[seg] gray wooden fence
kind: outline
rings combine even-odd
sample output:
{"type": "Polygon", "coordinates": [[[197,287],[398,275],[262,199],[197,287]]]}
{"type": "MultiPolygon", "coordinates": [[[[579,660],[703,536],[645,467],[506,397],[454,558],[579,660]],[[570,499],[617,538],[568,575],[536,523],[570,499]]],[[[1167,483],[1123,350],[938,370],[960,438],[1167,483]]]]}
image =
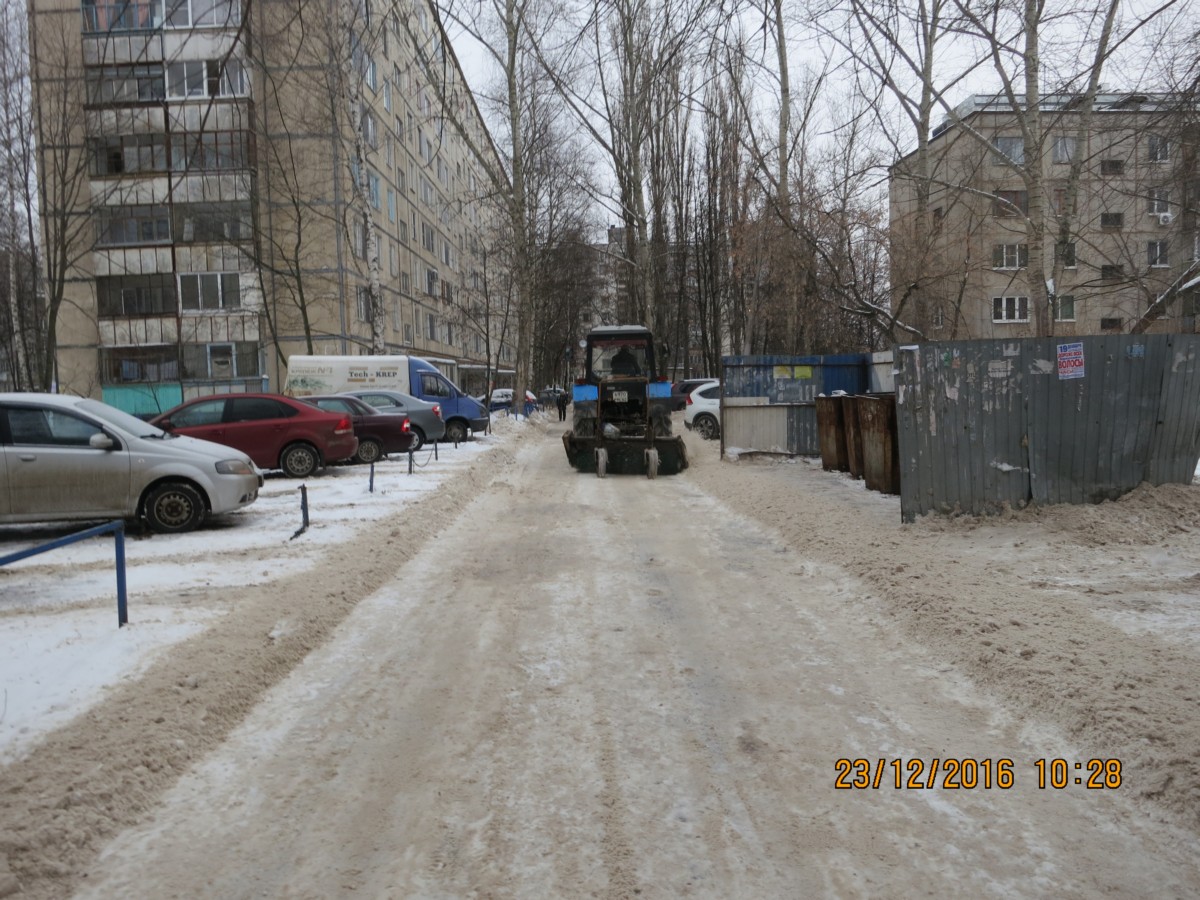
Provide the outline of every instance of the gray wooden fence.
{"type": "Polygon", "coordinates": [[[1154,334],[929,343],[896,349],[897,420],[901,475],[901,511],[904,522],[930,511],[988,514],[1009,506],[1096,502],[1115,498],[1141,484],[1191,483],[1200,453],[1200,335],[1154,334]]]}

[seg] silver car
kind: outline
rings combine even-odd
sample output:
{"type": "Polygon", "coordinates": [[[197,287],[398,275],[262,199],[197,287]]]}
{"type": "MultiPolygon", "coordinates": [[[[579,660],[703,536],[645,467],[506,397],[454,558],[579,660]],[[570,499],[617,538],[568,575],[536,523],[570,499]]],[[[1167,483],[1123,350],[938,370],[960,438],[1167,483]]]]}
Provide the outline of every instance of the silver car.
{"type": "Polygon", "coordinates": [[[100,401],[64,395],[31,393],[0,393],[0,524],[58,520],[84,520],[110,518],[141,519],[156,533],[186,532],[199,526],[207,516],[230,512],[256,501],[263,475],[246,454],[216,443],[171,434],[100,401]]]}
{"type": "Polygon", "coordinates": [[[402,392],[378,389],[380,390],[360,390],[345,392],[351,396],[358,397],[381,412],[408,415],[412,431],[417,437],[417,443],[413,446],[413,450],[419,450],[428,441],[441,441],[445,435],[446,427],[441,415],[441,410],[438,404],[425,401],[402,392]]]}

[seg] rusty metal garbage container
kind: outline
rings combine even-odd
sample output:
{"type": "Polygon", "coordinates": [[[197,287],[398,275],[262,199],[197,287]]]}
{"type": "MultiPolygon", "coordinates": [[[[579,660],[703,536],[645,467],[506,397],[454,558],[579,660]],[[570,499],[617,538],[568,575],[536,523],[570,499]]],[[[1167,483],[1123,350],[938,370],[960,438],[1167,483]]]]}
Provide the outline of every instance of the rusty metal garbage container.
{"type": "Polygon", "coordinates": [[[900,494],[900,472],[895,394],[880,394],[876,395],[860,395],[857,399],[858,422],[862,441],[863,463],[863,475],[867,489],[893,494],[900,494]]]}
{"type": "Polygon", "coordinates": [[[858,414],[858,401],[859,397],[856,395],[843,398],[844,404],[844,423],[847,452],[847,470],[853,478],[858,479],[863,478],[863,448],[862,437],[858,414]]]}
{"type": "Polygon", "coordinates": [[[819,396],[815,399],[818,437],[823,469],[835,471],[849,471],[849,464],[846,438],[845,413],[848,398],[844,396],[819,396]]]}

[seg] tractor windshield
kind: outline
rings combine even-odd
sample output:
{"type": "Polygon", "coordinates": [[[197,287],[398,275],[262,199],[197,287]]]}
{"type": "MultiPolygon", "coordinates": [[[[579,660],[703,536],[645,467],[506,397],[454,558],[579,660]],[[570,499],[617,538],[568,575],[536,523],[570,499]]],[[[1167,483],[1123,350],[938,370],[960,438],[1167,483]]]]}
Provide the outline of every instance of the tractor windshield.
{"type": "Polygon", "coordinates": [[[597,381],[611,377],[648,376],[651,368],[648,356],[648,341],[643,338],[596,339],[591,346],[591,372],[593,379],[597,381]]]}

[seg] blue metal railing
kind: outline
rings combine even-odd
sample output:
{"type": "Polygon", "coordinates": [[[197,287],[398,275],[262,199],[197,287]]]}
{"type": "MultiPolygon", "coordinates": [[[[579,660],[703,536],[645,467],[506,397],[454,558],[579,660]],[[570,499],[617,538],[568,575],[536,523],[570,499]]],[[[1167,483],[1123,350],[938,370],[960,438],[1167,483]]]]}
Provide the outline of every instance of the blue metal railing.
{"type": "Polygon", "coordinates": [[[116,572],[118,619],[119,628],[127,624],[127,603],[124,537],[124,520],[115,520],[23,551],[0,557],[1,566],[109,532],[114,532],[115,538],[116,572]]]}

